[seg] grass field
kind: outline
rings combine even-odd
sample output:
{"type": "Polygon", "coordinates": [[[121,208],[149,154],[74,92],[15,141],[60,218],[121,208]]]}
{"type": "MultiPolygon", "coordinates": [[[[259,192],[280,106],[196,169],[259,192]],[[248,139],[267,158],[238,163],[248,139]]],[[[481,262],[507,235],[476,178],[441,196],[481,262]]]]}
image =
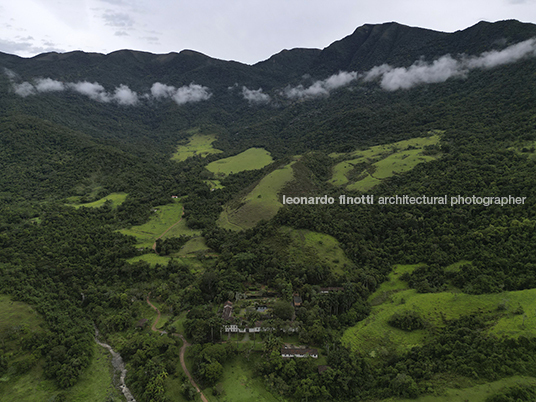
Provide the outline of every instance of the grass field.
{"type": "Polygon", "coordinates": [[[264,386],[261,378],[254,378],[252,363],[247,361],[243,356],[239,356],[224,364],[224,373],[221,382],[224,391],[222,395],[218,396],[212,395],[211,389],[203,390],[209,401],[230,402],[276,402],[281,400],[273,396],[264,386]]]}
{"type": "MultiPolygon", "coordinates": [[[[131,235],[137,238],[137,247],[152,247],[157,238],[161,236],[168,228],[176,223],[181,219],[183,208],[182,204],[176,202],[156,207],[153,215],[148,222],[142,225],[120,230],[120,232],[126,235],[131,235]]],[[[182,220],[166,233],[163,238],[185,235],[190,236],[198,236],[201,232],[192,230],[187,227],[186,221],[182,220]]]]}
{"type": "Polygon", "coordinates": [[[197,237],[190,239],[183,247],[179,252],[179,256],[184,256],[189,254],[193,254],[200,251],[207,251],[209,250],[207,246],[206,247],[205,239],[202,237],[197,237]]]}
{"type": "Polygon", "coordinates": [[[268,220],[272,218],[283,205],[279,200],[279,193],[287,183],[293,179],[293,172],[292,165],[296,162],[291,162],[283,167],[275,170],[266,176],[244,197],[238,203],[237,209],[230,206],[238,202],[226,205],[218,221],[218,226],[233,230],[239,230],[254,227],[257,223],[263,219],[268,220]]]}
{"type": "Polygon", "coordinates": [[[372,147],[366,150],[355,151],[347,154],[330,154],[333,158],[346,159],[333,166],[332,177],[329,181],[332,184],[338,186],[346,186],[347,189],[354,190],[366,191],[378,184],[383,180],[394,175],[406,172],[414,168],[417,164],[430,161],[436,159],[436,157],[422,154],[425,146],[437,145],[440,138],[439,133],[427,137],[415,138],[394,143],[381,145],[372,147]]]}
{"type": "Polygon", "coordinates": [[[134,263],[140,261],[144,261],[154,266],[155,264],[167,265],[171,259],[173,259],[178,262],[187,265],[191,271],[202,271],[205,269],[202,263],[198,259],[186,257],[183,258],[175,256],[160,256],[154,253],[149,253],[127,259],[126,261],[130,263],[134,263]]]}
{"type": "Polygon", "coordinates": [[[354,265],[344,252],[340,247],[340,243],[333,237],[328,235],[303,229],[297,230],[289,228],[282,228],[283,233],[289,233],[291,238],[291,243],[289,244],[286,252],[290,261],[298,263],[313,264],[320,264],[328,266],[335,273],[342,274],[354,265]]]}
{"type": "Polygon", "coordinates": [[[240,171],[260,169],[268,165],[273,162],[273,160],[269,152],[261,148],[251,148],[237,155],[222,159],[212,162],[205,167],[212,172],[218,177],[223,177],[233,173],[242,172],[240,171]]]}
{"type": "Polygon", "coordinates": [[[212,144],[216,139],[216,134],[206,134],[200,133],[199,129],[195,128],[187,131],[188,134],[191,135],[187,144],[179,145],[176,152],[173,155],[171,159],[181,162],[185,160],[189,157],[192,157],[198,155],[205,158],[207,155],[221,153],[221,150],[213,148],[212,144]]]}
{"type": "MultiPolygon", "coordinates": [[[[117,206],[122,204],[126,199],[128,195],[127,193],[112,193],[107,196],[93,202],[80,204],[76,202],[68,205],[73,207],[77,209],[81,207],[86,207],[97,208],[103,206],[106,201],[110,201],[112,204],[112,208],[116,208],[117,206]]],[[[75,201],[80,197],[72,197],[68,200],[75,201]]]]}
{"type": "Polygon", "coordinates": [[[372,357],[378,356],[390,348],[400,352],[409,350],[413,346],[421,345],[433,336],[429,329],[417,330],[410,332],[403,331],[388,325],[387,321],[395,313],[410,310],[416,311],[433,327],[441,327],[444,319],[452,319],[473,313],[483,314],[494,313],[496,316],[494,325],[488,331],[493,334],[512,337],[525,336],[536,336],[536,303],[536,289],[498,293],[499,294],[469,295],[455,291],[449,292],[419,294],[414,289],[408,289],[406,283],[397,279],[403,272],[411,272],[418,265],[399,265],[394,268],[389,277],[369,299],[372,306],[372,312],[367,318],[356,325],[346,330],[342,338],[343,343],[372,357]],[[520,306],[527,314],[513,314],[520,306]],[[506,308],[499,314],[498,309],[500,304],[506,308]]]}

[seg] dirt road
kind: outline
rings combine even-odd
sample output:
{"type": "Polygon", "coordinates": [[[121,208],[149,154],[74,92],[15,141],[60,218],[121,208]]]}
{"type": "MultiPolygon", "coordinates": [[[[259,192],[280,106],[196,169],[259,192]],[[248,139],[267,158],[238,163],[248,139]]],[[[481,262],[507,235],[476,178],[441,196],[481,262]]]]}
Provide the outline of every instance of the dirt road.
{"type": "MultiPolygon", "coordinates": [[[[185,363],[185,354],[186,348],[190,345],[183,336],[182,334],[173,333],[172,335],[180,337],[183,342],[183,344],[180,350],[180,361],[182,368],[184,372],[187,376],[190,382],[200,395],[202,402],[208,402],[208,400],[203,393],[196,383],[191,375],[188,370],[185,363]]],[[[157,329],[156,327],[160,319],[161,314],[158,308],[152,304],[149,300],[150,292],[147,298],[147,302],[157,313],[157,318],[153,323],[151,329],[156,332],[162,333],[166,332],[157,329]]]]}

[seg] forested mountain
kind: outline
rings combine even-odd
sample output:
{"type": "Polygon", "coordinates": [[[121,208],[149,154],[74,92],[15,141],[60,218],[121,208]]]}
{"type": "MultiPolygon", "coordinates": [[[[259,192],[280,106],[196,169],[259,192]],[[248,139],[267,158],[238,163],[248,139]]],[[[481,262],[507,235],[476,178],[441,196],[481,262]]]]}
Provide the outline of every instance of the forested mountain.
{"type": "Polygon", "coordinates": [[[536,25],[513,21],[483,22],[462,31],[445,33],[391,23],[361,26],[348,36],[323,49],[288,49],[254,65],[215,59],[192,50],[160,55],[124,49],[107,55],[83,52],[47,53],[26,59],[0,52],[0,284],[2,308],[11,311],[13,301],[28,303],[44,320],[39,328],[8,321],[0,322],[0,396],[32,401],[34,379],[49,381],[47,400],[74,400],[95,361],[94,329],[124,357],[128,368],[127,383],[139,401],[182,401],[196,396],[179,363],[182,334],[193,344],[187,357],[195,379],[216,401],[233,395],[232,367],[243,369],[267,400],[376,400],[406,398],[487,384],[496,391],[487,400],[532,400],[535,391],[536,342],[533,324],[535,273],[536,181],[536,25]],[[235,324],[244,328],[263,327],[254,339],[224,332],[221,307],[228,300],[235,304],[235,324]],[[283,197],[354,197],[360,204],[283,205],[283,197]],[[320,360],[281,358],[281,345],[306,345],[320,350],[320,360]],[[397,196],[446,198],[446,204],[383,205],[380,198],[397,196]],[[162,337],[143,325],[143,319],[153,319],[149,298],[157,301],[166,321],[162,337]],[[473,201],[453,203],[457,196],[473,201]]]}

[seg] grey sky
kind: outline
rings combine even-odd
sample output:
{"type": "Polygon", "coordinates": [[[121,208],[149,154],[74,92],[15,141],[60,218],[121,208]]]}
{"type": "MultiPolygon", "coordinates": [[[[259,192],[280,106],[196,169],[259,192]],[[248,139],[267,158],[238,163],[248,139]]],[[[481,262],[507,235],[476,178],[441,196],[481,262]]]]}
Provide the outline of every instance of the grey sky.
{"type": "Polygon", "coordinates": [[[239,61],[250,64],[263,60],[282,50],[297,47],[309,47],[322,48],[347,35],[363,24],[396,21],[403,24],[450,32],[466,28],[482,20],[491,21],[514,19],[536,23],[536,0],[374,0],[334,0],[330,1],[310,0],[230,0],[226,1],[206,0],[188,1],[178,0],[0,0],[0,51],[27,57],[43,52],[81,50],[92,52],[108,53],[120,49],[132,49],[160,53],[192,49],[216,58],[239,61]]]}

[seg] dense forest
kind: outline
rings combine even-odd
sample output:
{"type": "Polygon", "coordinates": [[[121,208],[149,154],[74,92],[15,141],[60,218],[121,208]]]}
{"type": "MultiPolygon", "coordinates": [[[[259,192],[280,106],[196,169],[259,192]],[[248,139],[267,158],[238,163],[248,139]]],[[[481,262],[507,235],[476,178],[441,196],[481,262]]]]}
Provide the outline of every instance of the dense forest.
{"type": "MultiPolygon", "coordinates": [[[[53,400],[68,400],[94,360],[96,330],[124,359],[128,372],[126,382],[137,401],[184,401],[200,397],[181,366],[181,348],[186,348],[186,362],[194,380],[214,402],[232,396],[231,368],[242,367],[269,400],[371,400],[411,398],[518,378],[536,378],[536,338],[528,323],[534,315],[528,292],[536,288],[536,156],[536,83],[534,49],[519,59],[489,68],[474,68],[440,82],[421,82],[410,88],[387,91],[380,80],[357,78],[385,63],[409,70],[414,63],[432,62],[445,54],[476,61],[536,36],[536,25],[507,21],[493,24],[483,23],[450,35],[395,24],[367,25],[323,50],[288,50],[253,66],[213,59],[194,52],[182,52],[166,58],[128,51],[92,56],[76,51],[59,60],[57,53],[26,59],[0,54],[4,74],[0,78],[0,293],[32,307],[44,321],[39,331],[11,322],[0,325],[0,394],[10,392],[23,377],[50,380],[53,400]],[[108,89],[124,83],[142,95],[156,82],[187,86],[194,82],[211,90],[202,101],[140,98],[135,106],[98,101],[74,90],[41,91],[39,77],[64,84],[97,81],[108,89]],[[338,196],[521,197],[525,202],[496,205],[281,205],[280,196],[338,196]],[[422,155],[434,158],[384,177],[382,159],[396,154],[399,141],[427,137],[440,132],[438,144],[425,147],[422,155]],[[229,227],[241,210],[268,197],[254,191],[287,168],[292,177],[279,188],[273,212],[238,230],[229,227]],[[503,299],[492,308],[468,307],[461,313],[412,309],[407,300],[395,298],[397,293],[414,296],[503,299]],[[390,303],[401,308],[381,322],[401,338],[412,337],[412,347],[398,347],[397,340],[368,339],[357,347],[348,340],[348,330],[380,320],[379,310],[390,303]],[[268,150],[272,161],[262,166],[215,173],[212,167],[251,148],[268,150]],[[363,190],[332,184],[339,165],[348,161],[352,166],[343,179],[354,185],[368,175],[379,183],[363,190]],[[192,132],[213,136],[208,153],[174,157],[195,138],[192,132]],[[180,212],[145,244],[140,240],[149,226],[180,202],[180,212]],[[234,325],[259,329],[244,336],[229,331],[222,310],[227,301],[235,303],[234,325]],[[283,358],[280,349],[297,345],[320,351],[320,358],[283,358]],[[353,153],[381,145],[389,147],[379,159],[360,161],[353,153]],[[494,330],[503,319],[522,320],[515,333],[498,335],[494,330]],[[166,322],[152,331],[150,300],[156,302],[166,322]],[[360,72],[343,85],[330,87],[329,77],[345,72],[360,72]],[[118,193],[127,194],[124,201],[90,205],[118,193]],[[398,268],[407,270],[397,278],[397,288],[387,288],[398,268]],[[266,92],[253,98],[246,88],[261,88],[266,92]],[[324,94],[312,96],[311,88],[323,88],[324,94]],[[23,82],[34,88],[21,96],[23,82]],[[509,302],[527,294],[525,304],[509,302]],[[194,242],[203,246],[186,253],[194,242]],[[379,345],[366,350],[367,341],[379,345]]],[[[534,400],[536,384],[506,384],[485,401],[534,400]]],[[[406,159],[415,147],[404,148],[406,159]]]]}

